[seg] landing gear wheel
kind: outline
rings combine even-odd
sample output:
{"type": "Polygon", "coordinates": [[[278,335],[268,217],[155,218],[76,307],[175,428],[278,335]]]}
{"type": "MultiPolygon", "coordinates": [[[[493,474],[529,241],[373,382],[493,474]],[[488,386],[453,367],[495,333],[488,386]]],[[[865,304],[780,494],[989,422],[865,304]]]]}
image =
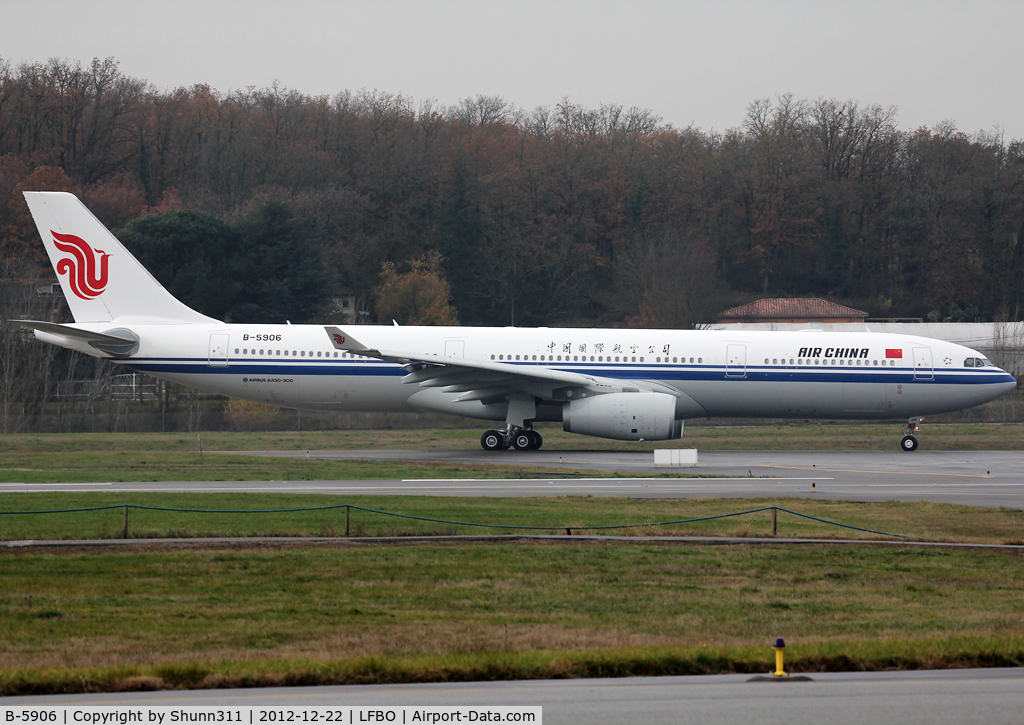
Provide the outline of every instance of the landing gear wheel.
{"type": "Polygon", "coordinates": [[[919,445],[917,439],[911,435],[907,435],[902,438],[901,445],[902,450],[909,452],[917,449],[919,445]]]}
{"type": "Polygon", "coordinates": [[[493,430],[488,430],[481,435],[481,444],[484,449],[488,451],[495,451],[507,448],[503,435],[497,431],[493,430]]]}
{"type": "Polygon", "coordinates": [[[512,446],[518,451],[529,450],[533,449],[534,439],[532,435],[532,431],[523,430],[516,433],[512,436],[512,446]]]}
{"type": "Polygon", "coordinates": [[[531,447],[532,450],[536,450],[540,449],[543,443],[543,438],[538,432],[531,430],[529,432],[533,440],[531,447]]]}

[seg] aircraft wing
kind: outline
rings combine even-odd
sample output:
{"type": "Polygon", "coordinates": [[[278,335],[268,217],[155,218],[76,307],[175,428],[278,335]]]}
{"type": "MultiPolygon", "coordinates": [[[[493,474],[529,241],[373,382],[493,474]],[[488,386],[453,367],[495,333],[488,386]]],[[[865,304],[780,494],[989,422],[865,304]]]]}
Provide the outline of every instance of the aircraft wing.
{"type": "Polygon", "coordinates": [[[396,363],[406,368],[410,373],[403,378],[404,383],[417,385],[422,388],[441,388],[444,393],[454,394],[456,402],[471,401],[496,402],[518,393],[530,395],[546,400],[564,401],[572,398],[572,390],[587,390],[594,393],[635,392],[642,390],[663,391],[662,386],[641,381],[627,381],[561,370],[541,365],[515,365],[498,362],[370,348],[336,327],[326,326],[326,331],[336,349],[364,356],[396,363]]]}

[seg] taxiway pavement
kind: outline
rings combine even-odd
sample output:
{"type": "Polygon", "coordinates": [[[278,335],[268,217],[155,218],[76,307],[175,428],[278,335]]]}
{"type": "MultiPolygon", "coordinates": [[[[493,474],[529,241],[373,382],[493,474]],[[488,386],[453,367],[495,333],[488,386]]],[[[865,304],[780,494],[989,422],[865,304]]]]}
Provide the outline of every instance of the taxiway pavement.
{"type": "Polygon", "coordinates": [[[714,723],[721,725],[776,722],[791,725],[856,725],[879,722],[931,725],[1010,724],[1021,723],[1021,704],[1024,700],[1024,668],[863,673],[811,673],[812,681],[774,682],[748,682],[748,675],[716,675],[710,676],[391,685],[371,685],[68,695],[1,698],[0,706],[42,705],[133,706],[252,706],[256,707],[367,706],[467,706],[542,705],[544,724],[581,723],[596,725],[641,722],[653,725],[676,723],[714,723]]]}
{"type": "Polygon", "coordinates": [[[584,495],[653,498],[727,497],[732,498],[818,498],[859,501],[937,501],[975,506],[1024,508],[1024,452],[1002,451],[833,452],[829,451],[700,451],[698,468],[654,468],[652,452],[562,451],[511,452],[401,450],[365,450],[357,451],[246,451],[239,454],[275,457],[306,457],[330,460],[409,461],[475,464],[517,464],[549,477],[510,479],[135,482],[55,484],[0,483],[0,491],[220,491],[303,492],[345,495],[383,494],[511,497],[584,495]],[[574,477],[579,470],[614,472],[616,476],[587,478],[574,477]],[[651,478],[629,477],[637,473],[662,473],[667,477],[651,478]]]}

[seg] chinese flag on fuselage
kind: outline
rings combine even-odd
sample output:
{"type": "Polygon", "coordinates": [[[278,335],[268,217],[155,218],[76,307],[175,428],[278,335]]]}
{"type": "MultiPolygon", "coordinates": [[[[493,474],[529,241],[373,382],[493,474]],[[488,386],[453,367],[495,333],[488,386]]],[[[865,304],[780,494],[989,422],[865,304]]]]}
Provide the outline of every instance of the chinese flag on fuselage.
{"type": "Polygon", "coordinates": [[[895,358],[900,360],[902,357],[902,349],[886,349],[886,358],[889,359],[895,358]]]}

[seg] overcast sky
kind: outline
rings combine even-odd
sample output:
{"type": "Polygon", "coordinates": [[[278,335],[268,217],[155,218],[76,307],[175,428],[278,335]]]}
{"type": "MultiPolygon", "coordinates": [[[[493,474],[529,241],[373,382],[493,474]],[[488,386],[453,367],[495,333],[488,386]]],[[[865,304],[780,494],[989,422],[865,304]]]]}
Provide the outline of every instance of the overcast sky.
{"type": "Polygon", "coordinates": [[[889,0],[811,1],[697,0],[481,1],[431,0],[0,0],[0,57],[15,64],[57,57],[87,61],[114,56],[125,74],[148,80],[162,90],[205,82],[221,92],[278,82],[312,96],[366,88],[405,94],[417,103],[431,97],[445,106],[478,94],[496,95],[528,110],[564,99],[590,107],[607,102],[650,109],[666,123],[719,131],[740,126],[751,100],[791,93],[798,98],[828,97],[897,107],[899,128],[907,130],[951,120],[967,134],[1003,128],[1006,139],[1024,139],[1024,3],[1020,0],[889,0]]]}

